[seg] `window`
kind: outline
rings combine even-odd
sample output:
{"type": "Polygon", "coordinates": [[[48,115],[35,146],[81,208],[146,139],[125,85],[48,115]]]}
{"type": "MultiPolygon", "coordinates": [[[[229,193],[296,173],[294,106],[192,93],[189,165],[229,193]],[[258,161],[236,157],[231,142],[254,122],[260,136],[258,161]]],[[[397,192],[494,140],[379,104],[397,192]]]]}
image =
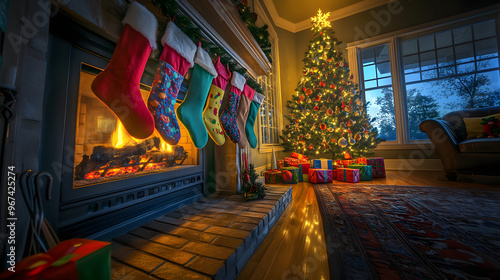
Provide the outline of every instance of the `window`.
{"type": "Polygon", "coordinates": [[[279,144],[279,140],[278,135],[279,131],[278,122],[278,110],[276,102],[277,98],[274,84],[275,82],[274,76],[271,72],[269,75],[259,77],[258,80],[259,83],[263,89],[265,94],[265,98],[260,108],[260,134],[261,144],[265,145],[268,144],[279,144]]]}
{"type": "Polygon", "coordinates": [[[418,140],[428,140],[427,135],[419,131],[419,125],[423,120],[431,118],[439,119],[449,112],[459,110],[500,105],[500,73],[498,47],[498,39],[495,19],[465,25],[452,27],[438,32],[428,32],[408,37],[401,35],[360,46],[354,44],[360,68],[360,85],[368,104],[368,115],[377,119],[372,124],[377,127],[381,138],[403,144],[418,140]]]}

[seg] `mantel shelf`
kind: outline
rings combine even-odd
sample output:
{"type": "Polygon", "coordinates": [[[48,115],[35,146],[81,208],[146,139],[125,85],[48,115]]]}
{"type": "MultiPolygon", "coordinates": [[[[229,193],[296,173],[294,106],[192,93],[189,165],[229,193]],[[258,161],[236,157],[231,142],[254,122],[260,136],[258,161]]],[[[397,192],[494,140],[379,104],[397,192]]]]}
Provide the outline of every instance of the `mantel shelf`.
{"type": "Polygon", "coordinates": [[[271,65],[259,45],[242,20],[237,10],[230,0],[208,0],[204,1],[194,0],[176,0],[185,12],[198,27],[217,44],[224,48],[237,63],[248,70],[249,74],[255,78],[262,75],[269,73],[271,69],[271,65]]]}

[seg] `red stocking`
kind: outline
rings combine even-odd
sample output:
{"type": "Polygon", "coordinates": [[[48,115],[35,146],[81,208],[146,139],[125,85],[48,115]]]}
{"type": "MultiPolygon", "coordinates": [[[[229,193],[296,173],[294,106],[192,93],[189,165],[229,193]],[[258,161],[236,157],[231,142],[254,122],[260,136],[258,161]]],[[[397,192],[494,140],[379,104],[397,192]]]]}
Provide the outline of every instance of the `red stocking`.
{"type": "Polygon", "coordinates": [[[95,95],[111,109],[122,123],[125,128],[132,137],[143,139],[148,137],[154,132],[154,120],[141,96],[139,85],[140,80],[150,53],[152,49],[156,49],[156,39],[157,21],[153,14],[144,7],[136,2],[132,2],[129,7],[123,22],[125,26],[111,60],[103,72],[98,75],[92,83],[91,88],[95,95]]]}

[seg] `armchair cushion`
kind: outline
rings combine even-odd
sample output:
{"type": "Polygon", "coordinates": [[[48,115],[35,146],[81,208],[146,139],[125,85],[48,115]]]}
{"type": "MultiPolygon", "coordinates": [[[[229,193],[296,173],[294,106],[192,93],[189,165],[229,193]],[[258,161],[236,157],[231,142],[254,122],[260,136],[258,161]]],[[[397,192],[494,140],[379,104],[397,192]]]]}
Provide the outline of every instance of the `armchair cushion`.
{"type": "Polygon", "coordinates": [[[462,141],[459,145],[460,152],[467,153],[500,153],[500,138],[481,138],[477,139],[470,139],[462,141]]]}
{"type": "Polygon", "coordinates": [[[484,116],[480,117],[468,118],[463,118],[464,123],[465,123],[467,135],[467,139],[479,138],[483,138],[483,125],[480,124],[483,118],[494,117],[497,119],[500,119],[500,114],[496,114],[492,115],[484,116]]]}

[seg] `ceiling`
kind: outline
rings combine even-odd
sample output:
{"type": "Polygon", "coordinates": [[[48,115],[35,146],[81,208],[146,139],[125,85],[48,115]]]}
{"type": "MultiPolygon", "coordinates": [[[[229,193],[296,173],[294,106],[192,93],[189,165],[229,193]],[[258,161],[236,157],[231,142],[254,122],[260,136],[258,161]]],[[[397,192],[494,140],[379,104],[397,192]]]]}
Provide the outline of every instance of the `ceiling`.
{"type": "Polygon", "coordinates": [[[336,1],[328,0],[306,0],[308,1],[300,0],[272,0],[273,3],[280,17],[289,21],[293,23],[297,23],[304,20],[309,20],[313,16],[317,14],[318,8],[325,12],[338,10],[362,1],[363,0],[334,0],[336,1]]]}
{"type": "Polygon", "coordinates": [[[276,26],[295,33],[310,28],[311,26],[310,18],[316,15],[319,8],[325,13],[330,11],[330,16],[327,20],[334,21],[346,17],[386,4],[396,0],[263,0],[264,4],[269,12],[276,26]]]}

